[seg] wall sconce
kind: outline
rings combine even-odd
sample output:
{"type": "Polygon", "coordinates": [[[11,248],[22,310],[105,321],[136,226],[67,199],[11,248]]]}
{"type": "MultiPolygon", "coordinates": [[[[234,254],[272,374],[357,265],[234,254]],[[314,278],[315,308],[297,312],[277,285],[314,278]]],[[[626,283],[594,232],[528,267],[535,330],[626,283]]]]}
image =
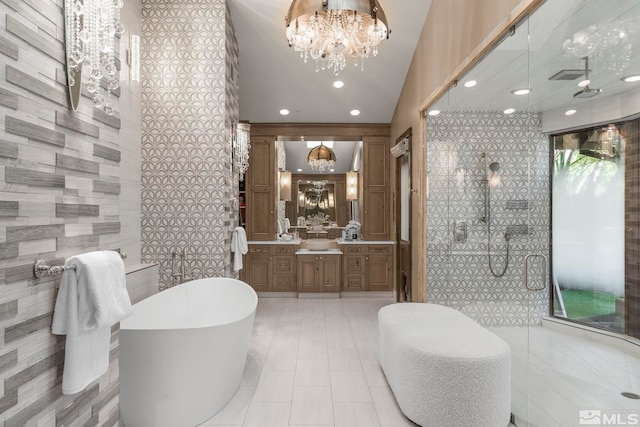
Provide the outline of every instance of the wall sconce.
{"type": "Polygon", "coordinates": [[[352,171],[346,173],[346,199],[349,201],[354,201],[358,200],[358,172],[352,171]]]}
{"type": "Polygon", "coordinates": [[[329,208],[331,208],[335,207],[335,200],[334,195],[333,193],[329,193],[328,196],[328,200],[329,208]]]}
{"type": "Polygon", "coordinates": [[[291,201],[292,189],[291,183],[292,179],[290,171],[282,170],[279,172],[280,176],[279,182],[280,184],[280,200],[287,201],[291,201]]]}
{"type": "Polygon", "coordinates": [[[130,68],[130,82],[140,82],[140,35],[131,35],[130,44],[130,48],[128,52],[128,61],[130,68]]]}
{"type": "Polygon", "coordinates": [[[248,123],[238,123],[233,125],[232,132],[232,160],[233,166],[238,170],[240,182],[244,180],[244,175],[249,165],[250,134],[251,125],[248,123]]]}
{"type": "Polygon", "coordinates": [[[305,195],[303,192],[299,191],[298,194],[298,206],[304,209],[306,200],[305,195]]]}
{"type": "Polygon", "coordinates": [[[119,77],[115,59],[116,55],[115,42],[116,37],[124,34],[124,27],[120,21],[120,10],[123,6],[123,0],[65,0],[64,4],[65,16],[65,37],[67,76],[70,95],[70,103],[73,111],[77,111],[80,97],[83,75],[86,81],[85,88],[90,94],[95,107],[101,109],[108,115],[115,114],[111,102],[111,92],[119,87],[119,77]],[[103,79],[106,84],[104,90],[102,87],[103,79]]]}

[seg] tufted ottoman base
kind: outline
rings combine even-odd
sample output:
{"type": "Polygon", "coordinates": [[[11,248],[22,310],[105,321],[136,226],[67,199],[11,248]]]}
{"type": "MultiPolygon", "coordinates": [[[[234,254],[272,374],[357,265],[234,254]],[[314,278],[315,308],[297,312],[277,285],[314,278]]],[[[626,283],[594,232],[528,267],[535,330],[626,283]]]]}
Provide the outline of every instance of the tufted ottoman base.
{"type": "Polygon", "coordinates": [[[504,427],[509,425],[511,397],[510,365],[511,361],[510,348],[506,342],[468,317],[451,308],[434,304],[404,303],[384,306],[378,313],[379,327],[379,361],[403,414],[423,427],[504,427]]]}

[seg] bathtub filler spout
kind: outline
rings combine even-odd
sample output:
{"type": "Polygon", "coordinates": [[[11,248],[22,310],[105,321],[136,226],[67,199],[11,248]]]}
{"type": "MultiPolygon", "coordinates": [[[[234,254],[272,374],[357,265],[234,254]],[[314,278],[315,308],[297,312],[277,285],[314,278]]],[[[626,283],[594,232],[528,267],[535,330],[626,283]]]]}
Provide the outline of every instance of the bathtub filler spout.
{"type": "Polygon", "coordinates": [[[173,287],[182,283],[192,280],[192,278],[186,275],[185,271],[186,259],[186,252],[183,247],[179,252],[173,251],[171,254],[171,279],[172,283],[171,286],[173,287]],[[176,269],[175,262],[176,264],[176,258],[180,258],[180,264],[179,269],[176,269]]]}

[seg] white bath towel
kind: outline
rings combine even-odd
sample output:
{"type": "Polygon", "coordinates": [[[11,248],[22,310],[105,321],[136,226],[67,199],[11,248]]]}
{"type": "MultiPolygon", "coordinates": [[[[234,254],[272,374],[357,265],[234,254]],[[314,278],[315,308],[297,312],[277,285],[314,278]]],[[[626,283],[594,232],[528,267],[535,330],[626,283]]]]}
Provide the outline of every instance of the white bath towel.
{"type": "Polygon", "coordinates": [[[246,254],[248,251],[248,246],[247,242],[246,233],[243,227],[236,227],[232,234],[231,246],[231,250],[234,254],[234,270],[237,271],[241,270],[243,267],[243,259],[242,255],[246,254]]]}
{"type": "Polygon", "coordinates": [[[81,391],[107,371],[109,362],[111,327],[131,314],[131,304],[126,288],[123,263],[119,255],[112,251],[97,251],[69,258],[65,264],[66,269],[62,278],[54,310],[52,329],[53,334],[67,335],[66,344],[62,388],[64,394],[74,394],[81,391]]]}

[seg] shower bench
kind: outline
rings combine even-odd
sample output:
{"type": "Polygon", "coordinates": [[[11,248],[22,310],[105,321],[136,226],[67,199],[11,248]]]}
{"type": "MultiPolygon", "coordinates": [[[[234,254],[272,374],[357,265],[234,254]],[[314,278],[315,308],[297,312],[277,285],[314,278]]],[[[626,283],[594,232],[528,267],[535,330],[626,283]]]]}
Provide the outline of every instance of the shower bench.
{"type": "Polygon", "coordinates": [[[511,412],[510,347],[506,342],[468,317],[454,309],[440,305],[419,303],[399,303],[383,307],[378,313],[379,329],[379,357],[380,363],[401,410],[407,417],[421,426],[464,427],[503,427],[508,426],[511,412]]]}

